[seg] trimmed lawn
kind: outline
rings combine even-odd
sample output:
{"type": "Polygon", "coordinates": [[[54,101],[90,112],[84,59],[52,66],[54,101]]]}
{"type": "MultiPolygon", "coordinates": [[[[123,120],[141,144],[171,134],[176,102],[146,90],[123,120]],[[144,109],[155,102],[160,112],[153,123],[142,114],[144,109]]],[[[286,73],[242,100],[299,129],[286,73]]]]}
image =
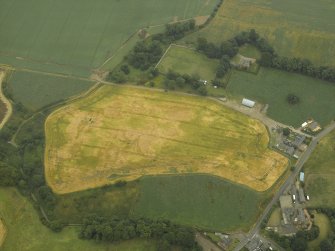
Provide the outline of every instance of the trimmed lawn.
{"type": "Polygon", "coordinates": [[[247,230],[255,221],[265,202],[266,194],[257,192],[231,182],[215,177],[203,175],[173,175],[169,176],[165,176],[145,177],[140,180],[141,191],[139,200],[134,210],[134,215],[158,218],[164,218],[182,224],[201,227],[205,229],[223,231],[233,231],[239,229],[247,230]]]}
{"type": "Polygon", "coordinates": [[[60,101],[79,94],[87,90],[93,86],[93,82],[70,79],[40,74],[33,73],[19,72],[15,72],[9,81],[8,87],[13,96],[14,100],[21,103],[28,108],[33,110],[37,110],[43,107],[60,101]]]}
{"type": "Polygon", "coordinates": [[[306,174],[306,190],[310,197],[310,201],[308,202],[308,206],[313,207],[335,208],[335,181],[334,183],[335,175],[335,130],[332,133],[328,135],[320,141],[316,149],[312,154],[311,157],[305,165],[304,167],[306,174]]]}
{"type": "Polygon", "coordinates": [[[87,251],[95,250],[98,251],[117,251],[121,250],[130,251],[153,251],[157,249],[155,243],[145,240],[135,240],[124,242],[117,244],[98,243],[91,241],[82,240],[78,239],[78,229],[74,227],[65,228],[61,233],[54,233],[43,225],[41,223],[35,210],[28,200],[20,195],[17,190],[9,188],[0,188],[0,214],[4,219],[8,228],[8,234],[1,250],[6,251],[43,251],[47,250],[54,251],[64,250],[71,251],[78,251],[76,250],[87,251]]]}
{"type": "Polygon", "coordinates": [[[328,236],[332,230],[331,228],[331,224],[328,217],[326,215],[322,214],[315,213],[315,220],[314,218],[315,225],[317,225],[319,227],[320,231],[318,238],[308,243],[308,251],[312,251],[319,250],[320,244],[322,241],[328,238],[328,236]]]}
{"type": "Polygon", "coordinates": [[[234,71],[230,79],[228,90],[232,95],[240,98],[244,97],[253,99],[264,104],[269,104],[268,115],[272,118],[278,121],[295,127],[299,127],[306,120],[311,117],[313,118],[324,126],[331,122],[335,117],[335,84],[312,78],[297,74],[266,68],[261,68],[257,75],[252,74],[240,71],[234,71]],[[290,93],[297,95],[300,99],[300,103],[295,105],[291,105],[285,100],[290,93]]]}
{"type": "Polygon", "coordinates": [[[209,81],[215,79],[216,71],[220,61],[216,60],[207,58],[206,56],[191,49],[175,46],[171,46],[168,52],[160,63],[158,69],[163,73],[167,73],[170,69],[181,74],[187,74],[192,75],[196,74],[200,76],[201,79],[209,81]]]}

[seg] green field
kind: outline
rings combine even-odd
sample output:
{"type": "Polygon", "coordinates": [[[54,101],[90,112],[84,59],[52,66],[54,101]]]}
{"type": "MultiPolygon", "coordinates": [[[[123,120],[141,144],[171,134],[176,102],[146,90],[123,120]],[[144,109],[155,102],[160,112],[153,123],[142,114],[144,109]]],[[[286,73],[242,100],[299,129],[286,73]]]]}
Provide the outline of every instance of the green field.
{"type": "Polygon", "coordinates": [[[85,251],[89,251],[93,250],[100,251],[145,251],[149,250],[154,251],[156,247],[155,243],[144,240],[136,240],[124,242],[117,244],[98,243],[93,241],[78,240],[78,229],[72,227],[70,228],[66,228],[60,233],[54,233],[50,230],[41,224],[38,216],[35,210],[29,201],[23,197],[14,189],[10,189],[0,188],[0,214],[4,219],[8,230],[8,234],[1,250],[6,251],[57,251],[61,250],[74,251],[80,250],[85,251]]]}
{"type": "Polygon", "coordinates": [[[309,118],[312,117],[324,126],[335,118],[335,85],[331,83],[297,74],[289,73],[282,71],[265,68],[261,68],[257,75],[239,71],[234,71],[230,79],[228,90],[232,95],[239,97],[245,97],[256,100],[264,104],[269,104],[268,112],[268,116],[280,122],[297,127],[309,118]],[[300,103],[295,105],[289,105],[286,99],[291,92],[300,98],[300,103]]]}
{"type": "Polygon", "coordinates": [[[180,1],[148,0],[139,1],[135,0],[98,0],[94,1],[88,0],[83,0],[79,3],[75,0],[29,0],[25,1],[17,0],[0,0],[1,7],[0,14],[1,21],[0,26],[0,64],[7,64],[15,67],[85,76],[89,76],[92,69],[97,68],[117,52],[119,48],[141,28],[164,24],[171,22],[210,14],[217,1],[213,0],[201,0],[197,1],[187,0],[180,1]]]}
{"type": "Polygon", "coordinates": [[[269,40],[270,44],[273,45],[278,54],[284,56],[306,58],[319,65],[330,65],[335,66],[335,58],[331,55],[335,54],[334,14],[335,2],[330,0],[315,1],[313,0],[283,0],[279,1],[267,0],[225,0],[222,5],[217,14],[210,24],[200,31],[185,38],[185,42],[194,42],[197,37],[204,37],[213,42],[220,42],[230,38],[242,31],[254,29],[262,36],[269,40]]]}
{"type": "Polygon", "coordinates": [[[306,190],[312,199],[308,202],[308,206],[313,207],[326,207],[335,208],[335,185],[334,181],[335,175],[335,131],[325,137],[319,144],[309,160],[304,167],[306,174],[306,190]]]}
{"type": "Polygon", "coordinates": [[[10,92],[13,96],[13,98],[16,102],[20,102],[28,108],[33,110],[37,110],[45,106],[68,98],[76,95],[87,90],[94,85],[92,82],[78,80],[33,73],[21,72],[15,72],[10,79],[8,86],[10,92]]]}
{"type": "Polygon", "coordinates": [[[169,176],[147,177],[141,179],[140,186],[141,188],[139,201],[135,207],[134,214],[137,215],[156,218],[165,218],[183,224],[190,225],[212,230],[227,231],[232,231],[238,229],[248,229],[255,221],[262,208],[266,194],[262,193],[258,193],[243,186],[238,185],[225,180],[209,176],[201,175],[187,175],[185,176],[169,176]]]}
{"type": "Polygon", "coordinates": [[[160,64],[159,63],[158,69],[163,73],[167,73],[169,69],[182,74],[187,74],[192,75],[196,74],[200,76],[201,79],[209,81],[215,79],[216,71],[220,61],[207,58],[206,56],[195,51],[194,50],[176,46],[171,46],[168,52],[164,57],[160,64]]]}

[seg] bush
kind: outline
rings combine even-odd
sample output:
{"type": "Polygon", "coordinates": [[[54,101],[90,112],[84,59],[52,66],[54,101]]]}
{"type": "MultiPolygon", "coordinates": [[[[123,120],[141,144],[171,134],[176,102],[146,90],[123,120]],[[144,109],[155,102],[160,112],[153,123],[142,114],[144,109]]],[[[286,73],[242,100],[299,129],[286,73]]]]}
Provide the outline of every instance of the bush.
{"type": "Polygon", "coordinates": [[[289,104],[294,105],[299,103],[300,102],[300,98],[294,94],[289,94],[286,99],[289,104]]]}

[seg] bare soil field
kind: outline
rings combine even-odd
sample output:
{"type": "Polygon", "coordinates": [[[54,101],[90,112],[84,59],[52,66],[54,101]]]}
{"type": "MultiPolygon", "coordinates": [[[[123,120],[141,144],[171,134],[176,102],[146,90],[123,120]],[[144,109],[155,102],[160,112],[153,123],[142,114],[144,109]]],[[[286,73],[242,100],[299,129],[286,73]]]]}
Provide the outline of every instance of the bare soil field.
{"type": "Polygon", "coordinates": [[[264,191],[271,187],[286,169],[289,160],[274,151],[269,150],[267,146],[269,139],[267,130],[261,123],[246,116],[224,107],[213,101],[199,97],[187,96],[128,87],[104,86],[89,96],[57,110],[48,117],[45,124],[46,136],[45,163],[45,171],[47,182],[54,191],[61,194],[97,187],[123,180],[130,181],[146,175],[192,173],[204,173],[219,176],[247,186],[258,191],[264,191]]]}

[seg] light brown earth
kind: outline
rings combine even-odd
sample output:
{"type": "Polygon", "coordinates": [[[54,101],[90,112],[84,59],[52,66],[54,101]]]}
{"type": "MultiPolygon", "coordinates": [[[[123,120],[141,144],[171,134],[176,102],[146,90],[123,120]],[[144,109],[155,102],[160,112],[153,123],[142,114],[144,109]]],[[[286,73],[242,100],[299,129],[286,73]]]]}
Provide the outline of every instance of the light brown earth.
{"type": "Polygon", "coordinates": [[[269,140],[267,130],[263,124],[242,114],[224,107],[214,101],[204,98],[152,91],[127,87],[104,86],[86,98],[68,105],[56,111],[48,117],[45,125],[46,135],[45,168],[46,178],[48,183],[56,193],[67,193],[105,185],[121,180],[133,180],[145,175],[188,173],[205,173],[219,176],[250,187],[258,191],[264,191],[271,187],[286,169],[288,161],[285,157],[266,148],[269,140]]]}

